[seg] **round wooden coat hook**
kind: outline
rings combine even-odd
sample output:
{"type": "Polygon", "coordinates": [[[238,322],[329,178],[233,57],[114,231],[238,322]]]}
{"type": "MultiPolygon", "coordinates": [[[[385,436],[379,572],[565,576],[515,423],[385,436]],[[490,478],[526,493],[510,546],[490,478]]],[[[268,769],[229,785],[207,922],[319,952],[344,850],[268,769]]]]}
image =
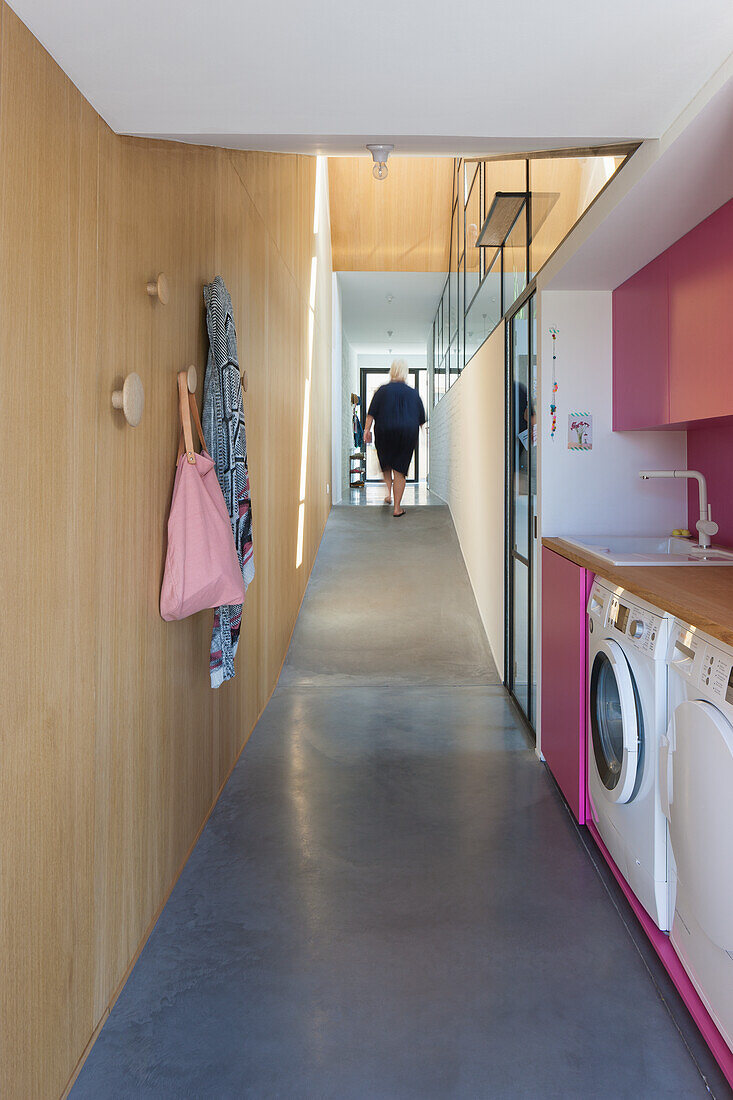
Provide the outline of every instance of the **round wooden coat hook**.
{"type": "Polygon", "coordinates": [[[148,282],[146,287],[147,292],[150,296],[159,300],[161,304],[167,305],[170,299],[170,292],[168,280],[165,274],[161,272],[156,279],[148,282]]]}
{"type": "Polygon", "coordinates": [[[197,379],[197,369],[195,365],[190,365],[187,369],[187,384],[189,393],[195,394],[197,389],[198,382],[197,379]]]}
{"type": "Polygon", "coordinates": [[[122,410],[129,425],[135,428],[140,422],[143,414],[144,404],[144,392],[142,382],[138,374],[132,371],[125,379],[122,389],[112,392],[112,404],[114,408],[122,410]]]}

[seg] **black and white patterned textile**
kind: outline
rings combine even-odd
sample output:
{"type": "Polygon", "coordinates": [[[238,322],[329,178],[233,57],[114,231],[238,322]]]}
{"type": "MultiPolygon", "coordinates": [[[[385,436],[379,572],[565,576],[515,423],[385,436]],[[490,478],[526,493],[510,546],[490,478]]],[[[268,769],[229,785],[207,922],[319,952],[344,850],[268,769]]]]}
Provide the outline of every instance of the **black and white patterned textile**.
{"type": "MultiPolygon", "coordinates": [[[[230,517],[236,547],[246,589],[254,576],[252,520],[244,413],[236,334],[230,296],[222,279],[217,275],[212,283],[204,287],[209,349],[204,386],[202,422],[205,441],[212,458],[230,517]]],[[[211,686],[215,688],[235,676],[234,661],[241,628],[242,606],[219,607],[215,610],[210,653],[211,686]]]]}

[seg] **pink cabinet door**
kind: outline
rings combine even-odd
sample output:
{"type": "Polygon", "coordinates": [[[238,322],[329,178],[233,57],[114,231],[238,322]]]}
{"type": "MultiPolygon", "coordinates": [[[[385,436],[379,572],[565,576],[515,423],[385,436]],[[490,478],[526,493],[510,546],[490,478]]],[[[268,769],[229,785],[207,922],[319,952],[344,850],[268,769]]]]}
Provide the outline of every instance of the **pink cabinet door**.
{"type": "Polygon", "coordinates": [[[585,617],[586,597],[592,574],[543,546],[542,555],[542,683],[541,706],[541,749],[548,766],[579,823],[584,824],[586,819],[586,626],[585,617]]]}
{"type": "Polygon", "coordinates": [[[731,200],[669,248],[670,422],[679,423],[733,414],[733,200],[731,200]]]}
{"type": "Polygon", "coordinates": [[[666,251],[613,291],[613,426],[614,430],[647,429],[669,423],[668,288],[668,257],[666,251]]]}

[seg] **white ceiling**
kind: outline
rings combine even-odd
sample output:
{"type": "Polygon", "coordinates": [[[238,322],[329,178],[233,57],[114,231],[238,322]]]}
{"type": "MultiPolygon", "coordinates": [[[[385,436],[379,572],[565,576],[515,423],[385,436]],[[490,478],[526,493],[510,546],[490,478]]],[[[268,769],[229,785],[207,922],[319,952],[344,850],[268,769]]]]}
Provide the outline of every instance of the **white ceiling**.
{"type": "Polygon", "coordinates": [[[341,272],[338,276],[342,307],[342,322],[344,335],[354,351],[362,353],[387,353],[390,348],[395,355],[426,355],[428,335],[446,278],[445,274],[435,273],[389,272],[341,272]],[[388,294],[393,300],[388,303],[388,294]]]}
{"type": "Polygon", "coordinates": [[[605,0],[526,0],[512,7],[494,0],[465,0],[456,8],[440,0],[336,0],[308,5],[291,0],[207,0],[206,4],[164,0],[11,0],[12,7],[106,120],[118,132],[176,137],[244,147],[351,153],[367,140],[389,140],[413,153],[508,150],[660,136],[733,49],[733,2],[726,0],[605,0]]]}
{"type": "Polygon", "coordinates": [[[733,179],[733,58],[716,80],[699,95],[681,120],[661,141],[645,143],[611,183],[574,232],[551,259],[540,277],[541,285],[553,289],[606,290],[615,288],[731,198],[733,179]]]}

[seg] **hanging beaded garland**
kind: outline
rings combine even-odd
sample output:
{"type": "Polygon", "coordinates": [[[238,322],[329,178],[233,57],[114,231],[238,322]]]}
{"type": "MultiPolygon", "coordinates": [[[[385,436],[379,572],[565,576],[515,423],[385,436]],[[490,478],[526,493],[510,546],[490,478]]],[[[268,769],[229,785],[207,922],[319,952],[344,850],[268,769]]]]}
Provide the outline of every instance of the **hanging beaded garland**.
{"type": "Polygon", "coordinates": [[[550,437],[554,438],[557,427],[557,417],[556,412],[557,408],[556,401],[556,396],[558,389],[556,374],[556,341],[559,329],[551,328],[549,329],[552,339],[552,394],[550,406],[551,426],[550,433],[550,437]]]}

